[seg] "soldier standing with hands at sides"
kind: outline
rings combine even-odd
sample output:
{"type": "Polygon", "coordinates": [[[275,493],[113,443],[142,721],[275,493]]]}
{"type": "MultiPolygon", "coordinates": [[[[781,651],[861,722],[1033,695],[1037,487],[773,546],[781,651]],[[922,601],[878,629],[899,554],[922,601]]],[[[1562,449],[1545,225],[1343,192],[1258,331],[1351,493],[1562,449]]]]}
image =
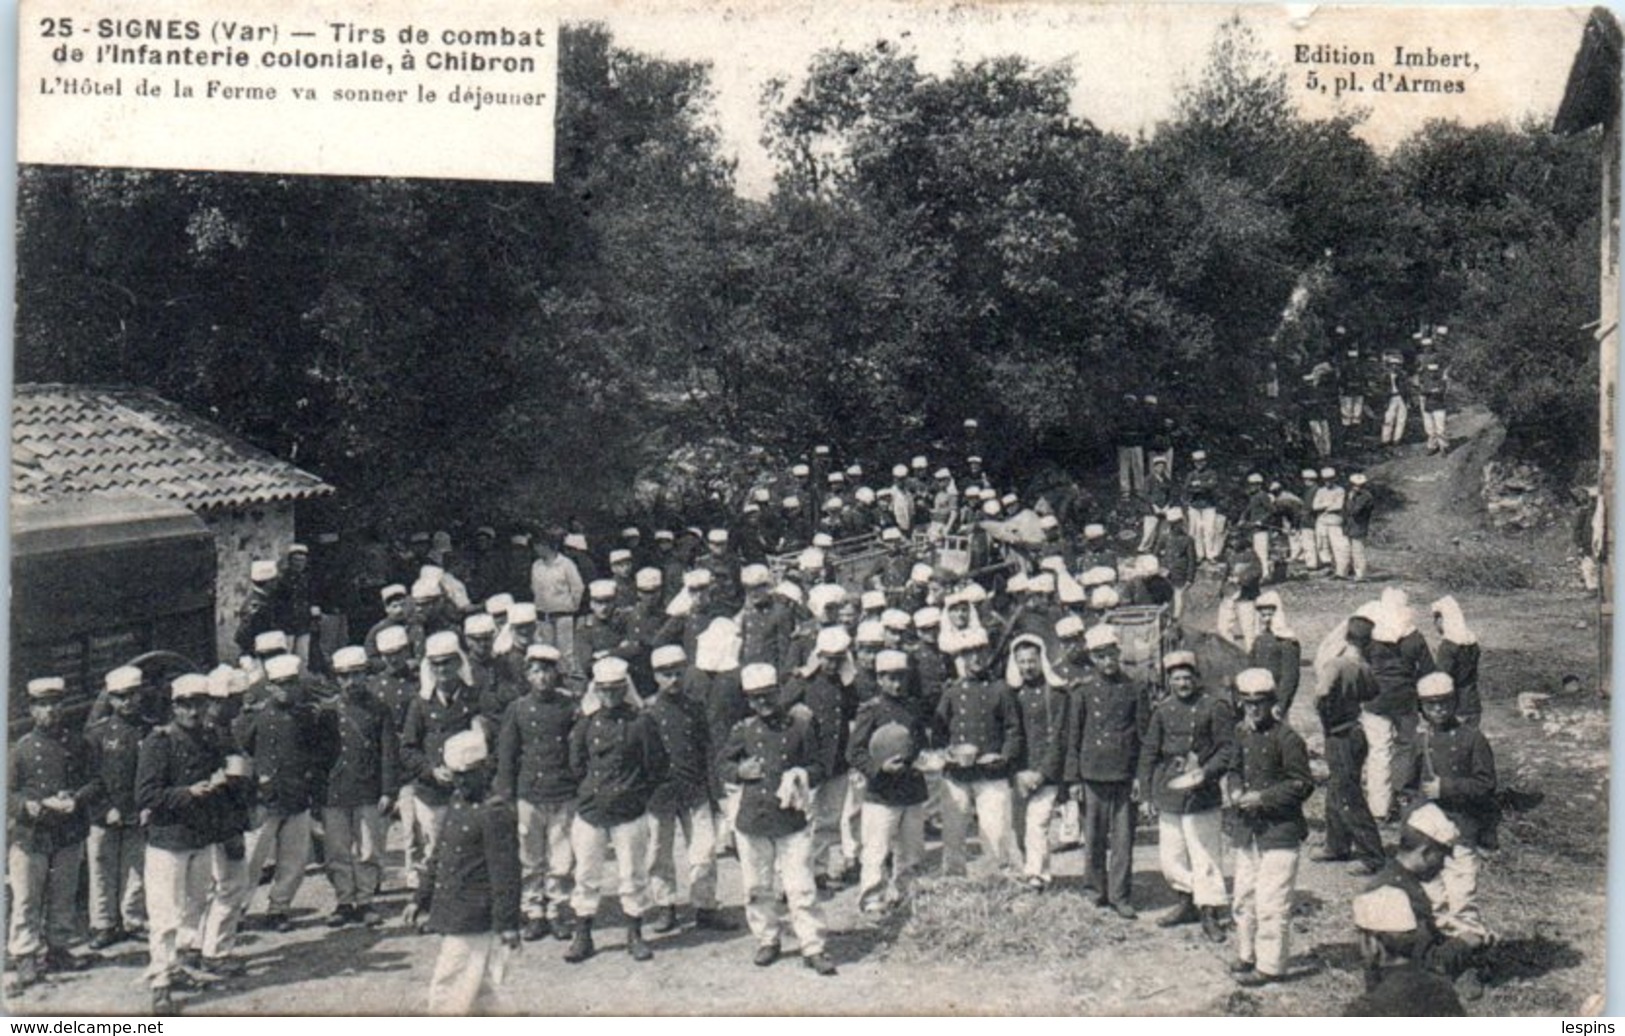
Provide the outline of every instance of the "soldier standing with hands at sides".
{"type": "Polygon", "coordinates": [[[1237,813],[1233,837],[1235,865],[1233,911],[1237,938],[1237,956],[1230,966],[1241,986],[1260,986],[1283,979],[1288,964],[1291,903],[1301,844],[1307,832],[1302,805],[1314,791],[1307,750],[1301,737],[1277,717],[1274,676],[1267,670],[1255,668],[1238,673],[1235,682],[1243,719],[1237,726],[1234,807],[1237,813]]]}
{"type": "Polygon", "coordinates": [[[815,910],[817,891],[812,865],[812,833],[809,814],[813,789],[824,779],[813,721],[789,714],[775,668],[758,662],[741,668],[741,685],[754,715],[736,724],[718,757],[722,779],[742,788],[735,826],[738,851],[745,884],[747,920],[758,946],[753,963],[768,967],[779,958],[785,921],[774,886],[775,873],[782,881],[790,923],[806,965],[823,977],[836,975],[836,967],[825,954],[825,929],[815,910]]]}
{"type": "Polygon", "coordinates": [[[1067,738],[1066,782],[1075,787],[1074,796],[1083,803],[1088,857],[1083,884],[1096,891],[1095,905],[1111,908],[1126,920],[1138,916],[1130,900],[1135,804],[1144,794],[1135,776],[1143,736],[1148,724],[1146,699],[1140,686],[1122,669],[1118,633],[1109,625],[1098,625],[1087,632],[1084,640],[1093,668],[1074,686],[1070,728],[1067,738]]]}
{"type": "Polygon", "coordinates": [[[513,954],[520,949],[520,872],[516,814],[511,803],[491,793],[492,769],[483,732],[469,729],[449,737],[444,744],[441,763],[450,774],[453,791],[438,849],[407,913],[408,923],[416,923],[420,914],[427,913],[427,927],[443,936],[429,988],[428,1014],[440,1016],[503,1012],[499,990],[513,954]]]}
{"type": "Polygon", "coordinates": [[[145,923],[145,898],[141,874],[146,835],[140,824],[134,795],[140,743],[151,730],[140,716],[141,670],[126,666],[111,670],[104,679],[112,712],[87,726],[85,735],[93,747],[103,793],[92,813],[87,849],[90,875],[89,894],[90,949],[103,950],[124,939],[141,937],[145,923]]]}

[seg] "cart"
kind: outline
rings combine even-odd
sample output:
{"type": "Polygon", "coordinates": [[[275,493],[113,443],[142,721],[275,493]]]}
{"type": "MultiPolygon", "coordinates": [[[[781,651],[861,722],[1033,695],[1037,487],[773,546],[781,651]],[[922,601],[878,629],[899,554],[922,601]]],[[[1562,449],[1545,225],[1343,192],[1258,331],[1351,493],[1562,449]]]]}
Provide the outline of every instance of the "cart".
{"type": "Polygon", "coordinates": [[[1107,613],[1106,620],[1116,631],[1119,639],[1121,662],[1125,671],[1145,688],[1150,702],[1154,704],[1167,694],[1163,666],[1164,657],[1178,648],[1180,633],[1167,605],[1136,605],[1114,608],[1107,613]]]}

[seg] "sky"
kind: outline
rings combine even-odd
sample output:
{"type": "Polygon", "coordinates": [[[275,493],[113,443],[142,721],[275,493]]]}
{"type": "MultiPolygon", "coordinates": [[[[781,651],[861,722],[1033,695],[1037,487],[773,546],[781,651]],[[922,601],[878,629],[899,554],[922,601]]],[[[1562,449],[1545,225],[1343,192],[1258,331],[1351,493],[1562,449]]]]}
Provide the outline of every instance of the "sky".
{"type": "Polygon", "coordinates": [[[1074,109],[1103,129],[1137,136],[1173,114],[1180,89],[1198,81],[1219,25],[1238,11],[1283,70],[1305,116],[1317,118],[1362,108],[1371,113],[1359,133],[1380,150],[1387,150],[1431,119],[1454,117],[1467,124],[1555,113],[1589,8],[1351,7],[1012,2],[954,3],[865,0],[820,4],[774,0],[727,5],[619,0],[566,1],[559,12],[566,21],[587,17],[604,22],[620,45],[657,56],[710,63],[716,99],[715,119],[727,152],[738,161],[737,190],[757,198],[771,190],[774,164],[762,145],[761,94],[769,79],[785,77],[793,95],[815,53],[831,47],[869,48],[882,38],[915,54],[925,73],[948,73],[956,63],[1018,53],[1040,63],[1064,63],[1075,75],[1074,109]],[[1330,88],[1351,66],[1295,62],[1297,45],[1371,52],[1379,64],[1355,70],[1365,91],[1334,98],[1330,88]],[[1399,71],[1463,83],[1460,94],[1378,93],[1368,85],[1375,73],[1399,71]],[[1466,69],[1396,68],[1396,47],[1422,54],[1468,55],[1466,69]],[[1310,90],[1308,74],[1313,68],[1328,92],[1310,90]]]}

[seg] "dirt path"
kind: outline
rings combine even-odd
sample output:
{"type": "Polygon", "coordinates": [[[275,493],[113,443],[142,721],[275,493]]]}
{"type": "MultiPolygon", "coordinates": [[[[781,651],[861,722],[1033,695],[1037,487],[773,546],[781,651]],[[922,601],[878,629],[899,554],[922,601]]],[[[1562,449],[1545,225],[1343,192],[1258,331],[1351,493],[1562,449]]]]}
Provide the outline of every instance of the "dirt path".
{"type": "MultiPolygon", "coordinates": [[[[640,966],[624,955],[620,930],[606,924],[598,958],[578,967],[563,964],[559,942],[527,944],[507,982],[512,1010],[528,1014],[741,1013],[1332,1014],[1361,990],[1347,905],[1362,883],[1338,866],[1301,863],[1292,948],[1307,977],[1257,994],[1238,990],[1224,971],[1229,947],[1211,947],[1190,929],[1156,929],[1151,913],[1170,902],[1144,828],[1134,864],[1138,922],[1102,916],[1098,934],[1109,946],[1078,960],[1001,960],[930,963],[895,959],[885,939],[857,915],[851,890],[823,903],[841,976],[822,980],[790,958],[766,970],[750,966],[750,938],[682,932],[655,939],[656,960],[640,966]]],[[[1410,446],[1371,470],[1373,481],[1401,499],[1404,510],[1387,515],[1372,542],[1375,573],[1419,572],[1393,582],[1405,588],[1421,613],[1441,594],[1455,591],[1484,645],[1485,731],[1496,750],[1501,776],[1532,809],[1507,815],[1501,851],[1489,857],[1481,884],[1485,915],[1503,936],[1485,998],[1469,1007],[1476,1014],[1574,1014],[1604,987],[1608,716],[1593,696],[1553,701],[1539,723],[1518,718],[1512,699],[1519,690],[1555,690],[1560,675],[1571,670],[1595,687],[1596,603],[1578,592],[1476,594],[1433,584],[1414,566],[1417,558],[1480,535],[1462,500],[1497,433],[1489,414],[1472,408],[1457,419],[1453,433],[1467,439],[1442,458],[1410,446]]],[[[384,1014],[421,1012],[437,942],[399,929],[328,931],[318,921],[333,905],[328,883],[313,872],[297,899],[301,927],[286,935],[250,934],[241,948],[251,967],[246,977],[182,1001],[188,1014],[384,1014]]],[[[20,1014],[144,1012],[144,948],[127,946],[105,966],[39,987],[7,1005],[20,1014]]],[[[1309,653],[1327,631],[1377,592],[1377,586],[1296,578],[1281,588],[1288,615],[1309,653]]],[[[737,861],[721,861],[723,902],[741,902],[737,861]]],[[[1079,853],[1057,857],[1058,897],[1082,870],[1079,853]]],[[[1305,695],[1291,720],[1307,736],[1317,729],[1305,695]]],[[[1033,907],[1032,923],[1043,924],[1043,901],[1033,907]]],[[[1318,829],[1322,795],[1309,806],[1318,829]]],[[[1211,604],[1194,624],[1211,626],[1211,604]]]]}

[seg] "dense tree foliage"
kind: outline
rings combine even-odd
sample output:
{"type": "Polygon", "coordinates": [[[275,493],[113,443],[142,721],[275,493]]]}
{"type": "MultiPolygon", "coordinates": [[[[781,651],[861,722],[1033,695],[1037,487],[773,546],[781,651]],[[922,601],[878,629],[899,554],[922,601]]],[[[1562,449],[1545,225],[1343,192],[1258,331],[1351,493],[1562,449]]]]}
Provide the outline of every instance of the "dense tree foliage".
{"type": "Polygon", "coordinates": [[[1595,354],[1597,139],[1555,136],[1543,127],[1431,125],[1385,157],[1359,140],[1356,120],[1305,121],[1294,109],[1283,78],[1236,22],[1218,34],[1207,69],[1167,122],[1135,141],[1097,129],[1066,70],[1008,56],[929,75],[893,44],[820,53],[795,91],[779,83],[763,98],[780,182],[765,201],[739,198],[711,122],[709,69],[622,50],[600,26],[574,26],[562,36],[557,182],[550,186],[27,168],[20,179],[18,380],[144,383],[341,485],[336,521],[418,527],[624,512],[639,475],[688,444],[748,444],[779,460],[823,440],[887,465],[911,444],[947,441],[966,416],[981,417],[997,465],[1019,478],[1045,459],[1081,473],[1107,455],[1125,392],[1156,392],[1213,440],[1257,432],[1270,370],[1285,385],[1328,351],[1333,324],[1370,348],[1406,345],[1419,322],[1450,325],[1446,362],[1507,421],[1517,445],[1550,456],[1594,449],[1595,354]]]}

